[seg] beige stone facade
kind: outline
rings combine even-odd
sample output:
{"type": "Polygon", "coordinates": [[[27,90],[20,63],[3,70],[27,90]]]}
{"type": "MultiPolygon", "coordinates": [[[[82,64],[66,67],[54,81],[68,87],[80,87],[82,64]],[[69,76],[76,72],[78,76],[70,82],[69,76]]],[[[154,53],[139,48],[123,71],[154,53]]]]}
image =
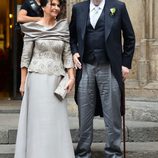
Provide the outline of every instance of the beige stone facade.
{"type": "MultiPolygon", "coordinates": [[[[136,46],[135,53],[133,61],[133,66],[128,79],[126,82],[126,93],[127,97],[136,98],[150,99],[158,99],[158,11],[157,13],[158,5],[158,0],[121,0],[125,2],[133,25],[136,37],[136,46]]],[[[67,7],[67,14],[69,20],[70,18],[72,5],[81,0],[68,0],[67,7]]]]}

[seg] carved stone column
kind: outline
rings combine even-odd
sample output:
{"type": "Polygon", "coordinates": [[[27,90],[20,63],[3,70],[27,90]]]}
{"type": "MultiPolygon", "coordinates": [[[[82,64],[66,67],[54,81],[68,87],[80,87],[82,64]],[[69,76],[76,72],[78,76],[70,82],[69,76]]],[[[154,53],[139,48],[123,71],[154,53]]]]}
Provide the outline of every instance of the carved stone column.
{"type": "Polygon", "coordinates": [[[154,25],[153,10],[154,1],[152,0],[145,0],[143,1],[144,5],[143,16],[144,20],[143,37],[142,38],[140,48],[140,57],[138,65],[138,78],[140,87],[142,87],[146,85],[148,83],[149,79],[148,74],[149,76],[149,56],[151,45],[153,42],[154,34],[153,30],[154,25]]]}

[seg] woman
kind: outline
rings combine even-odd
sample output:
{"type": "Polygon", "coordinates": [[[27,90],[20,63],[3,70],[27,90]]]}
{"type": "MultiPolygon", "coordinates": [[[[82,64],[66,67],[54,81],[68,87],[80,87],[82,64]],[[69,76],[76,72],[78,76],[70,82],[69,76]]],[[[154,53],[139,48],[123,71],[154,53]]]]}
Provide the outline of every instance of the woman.
{"type": "Polygon", "coordinates": [[[19,12],[18,13],[17,18],[17,22],[15,26],[15,31],[17,38],[17,45],[16,49],[17,55],[17,64],[16,62],[17,66],[17,94],[19,93],[20,79],[21,74],[20,73],[20,61],[22,52],[23,44],[23,33],[21,31],[20,23],[32,22],[36,22],[40,20],[43,15],[43,11],[40,5],[40,0],[25,0],[21,7],[19,12]]]}
{"type": "Polygon", "coordinates": [[[65,100],[61,101],[53,94],[58,85],[62,76],[66,75],[65,68],[67,72],[69,77],[66,88],[68,93],[72,90],[74,83],[73,65],[72,58],[69,45],[69,38],[68,25],[66,20],[64,19],[57,20],[60,15],[61,10],[62,2],[58,0],[41,0],[41,5],[44,13],[44,17],[40,21],[36,22],[26,23],[22,25],[22,29],[25,34],[23,51],[21,61],[21,82],[20,91],[23,96],[21,111],[20,115],[19,122],[16,146],[15,158],[74,158],[74,154],[73,149],[72,142],[69,129],[67,112],[66,109],[66,104],[65,100]]]}
{"type": "Polygon", "coordinates": [[[20,23],[33,22],[39,21],[43,15],[43,13],[42,9],[40,5],[40,0],[25,0],[25,1],[22,5],[20,11],[18,12],[17,21],[18,22],[20,23]]]}

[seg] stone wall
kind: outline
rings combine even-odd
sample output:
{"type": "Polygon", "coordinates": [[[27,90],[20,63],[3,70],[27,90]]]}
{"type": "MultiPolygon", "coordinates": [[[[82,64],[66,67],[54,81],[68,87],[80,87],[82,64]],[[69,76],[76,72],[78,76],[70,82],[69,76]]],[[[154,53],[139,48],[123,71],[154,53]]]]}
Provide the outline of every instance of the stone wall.
{"type": "MultiPolygon", "coordinates": [[[[121,0],[125,2],[133,25],[136,36],[136,46],[132,69],[130,73],[130,75],[127,81],[126,82],[126,96],[132,98],[140,98],[148,100],[157,100],[158,98],[158,19],[158,12],[155,10],[158,10],[158,0],[121,0]]],[[[80,1],[78,0],[68,0],[67,7],[67,14],[69,20],[70,18],[72,5],[75,3],[80,1]]]]}

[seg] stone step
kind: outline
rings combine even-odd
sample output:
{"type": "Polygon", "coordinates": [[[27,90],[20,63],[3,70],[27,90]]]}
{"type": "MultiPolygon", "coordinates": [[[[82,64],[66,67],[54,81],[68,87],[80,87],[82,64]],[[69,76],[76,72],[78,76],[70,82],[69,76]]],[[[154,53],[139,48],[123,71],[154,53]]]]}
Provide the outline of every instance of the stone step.
{"type": "MultiPolygon", "coordinates": [[[[130,121],[126,121],[126,141],[129,142],[145,142],[158,141],[158,123],[154,122],[146,122],[130,121]]],[[[18,124],[18,120],[19,114],[0,114],[0,144],[14,144],[16,139],[17,128],[18,124]]],[[[104,142],[105,140],[105,131],[104,123],[103,119],[97,118],[95,118],[94,121],[94,136],[93,141],[96,142],[104,142]]],[[[73,142],[77,142],[78,138],[78,118],[76,117],[69,117],[70,127],[73,140],[73,142]]]]}
{"type": "Polygon", "coordinates": [[[5,114],[12,113],[19,113],[20,111],[21,100],[1,100],[0,103],[0,114],[4,114],[7,113],[5,114]]]}
{"type": "MultiPolygon", "coordinates": [[[[147,142],[143,143],[137,142],[138,143],[133,142],[131,143],[126,143],[126,158],[158,158],[158,142],[147,142]]],[[[102,143],[95,143],[94,145],[93,143],[92,150],[93,154],[93,158],[104,158],[104,146],[106,146],[102,143]]]]}
{"type": "MultiPolygon", "coordinates": [[[[128,99],[127,97],[126,102],[126,120],[137,121],[143,121],[154,122],[158,122],[158,101],[152,101],[136,100],[128,99]]],[[[5,114],[14,113],[18,113],[20,112],[20,108],[21,102],[20,100],[4,100],[0,101],[0,114],[2,114],[7,113],[5,114]]],[[[69,116],[77,116],[78,114],[77,106],[76,105],[73,98],[69,96],[67,99],[68,105],[68,112],[69,116]]]]}
{"type": "Polygon", "coordinates": [[[15,146],[15,145],[8,144],[6,145],[0,145],[0,158],[14,158],[15,146]]]}
{"type": "MultiPolygon", "coordinates": [[[[137,142],[138,143],[133,142],[131,143],[126,143],[126,158],[158,158],[158,142],[147,142],[143,143],[137,142]]],[[[0,158],[13,158],[15,149],[15,145],[11,145],[7,144],[8,145],[0,145],[0,158]]],[[[92,146],[92,152],[93,158],[104,158],[104,143],[93,143],[92,146]]],[[[76,144],[74,144],[74,149],[76,146],[76,144]]]]}
{"type": "Polygon", "coordinates": [[[130,100],[126,100],[126,118],[127,120],[144,121],[154,122],[158,122],[158,101],[144,101],[130,100]]]}

